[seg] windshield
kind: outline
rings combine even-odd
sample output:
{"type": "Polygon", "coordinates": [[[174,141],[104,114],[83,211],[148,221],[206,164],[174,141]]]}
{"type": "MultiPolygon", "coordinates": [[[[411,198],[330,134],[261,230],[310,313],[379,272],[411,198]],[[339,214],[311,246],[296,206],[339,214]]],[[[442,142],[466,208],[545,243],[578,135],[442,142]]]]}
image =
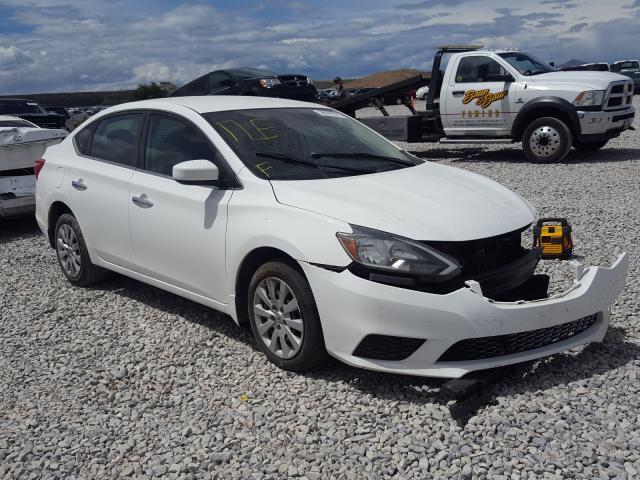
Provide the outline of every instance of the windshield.
{"type": "Polygon", "coordinates": [[[520,52],[507,52],[498,54],[499,56],[503,58],[523,75],[528,76],[555,71],[549,64],[527,54],[520,52]]]}
{"type": "Polygon", "coordinates": [[[381,172],[414,166],[422,161],[398,149],[392,144],[372,132],[356,120],[333,110],[320,108],[294,108],[260,109],[208,113],[203,115],[234,151],[247,167],[258,177],[271,180],[294,180],[330,178],[381,172]]]}
{"type": "Polygon", "coordinates": [[[619,69],[635,69],[640,68],[639,63],[635,61],[628,61],[626,62],[622,62],[618,64],[616,64],[619,69]]]}
{"type": "Polygon", "coordinates": [[[40,114],[45,113],[44,111],[37,103],[24,100],[16,100],[4,101],[0,100],[0,114],[18,114],[33,113],[40,114]]]}

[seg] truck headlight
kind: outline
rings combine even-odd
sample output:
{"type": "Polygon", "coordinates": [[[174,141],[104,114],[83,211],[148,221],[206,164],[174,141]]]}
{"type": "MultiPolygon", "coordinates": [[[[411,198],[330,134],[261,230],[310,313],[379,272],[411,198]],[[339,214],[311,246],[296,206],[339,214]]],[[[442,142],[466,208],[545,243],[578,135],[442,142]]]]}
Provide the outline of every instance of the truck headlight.
{"type": "Polygon", "coordinates": [[[281,84],[280,80],[276,78],[268,78],[264,79],[260,79],[259,82],[260,86],[264,88],[270,88],[277,85],[281,84]]]}
{"type": "Polygon", "coordinates": [[[457,261],[433,248],[413,240],[373,229],[352,225],[353,233],[338,232],[336,235],[345,250],[353,260],[362,266],[391,273],[420,276],[434,282],[442,282],[454,277],[460,273],[461,267],[457,261]]]}
{"type": "Polygon", "coordinates": [[[578,95],[573,102],[574,105],[579,107],[592,106],[597,106],[602,105],[603,100],[604,96],[604,91],[598,90],[593,90],[589,91],[584,91],[578,94],[578,95]]]}

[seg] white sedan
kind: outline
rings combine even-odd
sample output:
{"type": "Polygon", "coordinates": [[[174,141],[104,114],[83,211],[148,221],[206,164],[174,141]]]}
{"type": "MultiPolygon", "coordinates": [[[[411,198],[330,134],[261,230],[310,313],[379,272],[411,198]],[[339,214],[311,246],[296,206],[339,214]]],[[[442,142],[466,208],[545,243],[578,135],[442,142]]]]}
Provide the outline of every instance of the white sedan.
{"type": "Polygon", "coordinates": [[[459,377],[470,371],[534,359],[603,338],[609,322],[609,306],[623,287],[628,261],[623,253],[610,268],[575,266],[575,285],[562,295],[547,298],[545,279],[534,275],[541,251],[521,246],[521,233],[535,220],[534,208],[517,194],[482,176],[415,158],[355,120],[324,106],[271,98],[207,96],[150,100],[112,107],[92,117],[59,145],[50,148],[37,166],[37,221],[56,253],[63,274],[74,285],[85,286],[102,279],[109,269],[224,312],[239,324],[250,324],[260,348],[271,361],[285,369],[299,371],[318,366],[330,355],[352,365],[377,370],[427,376],[459,377]]]}

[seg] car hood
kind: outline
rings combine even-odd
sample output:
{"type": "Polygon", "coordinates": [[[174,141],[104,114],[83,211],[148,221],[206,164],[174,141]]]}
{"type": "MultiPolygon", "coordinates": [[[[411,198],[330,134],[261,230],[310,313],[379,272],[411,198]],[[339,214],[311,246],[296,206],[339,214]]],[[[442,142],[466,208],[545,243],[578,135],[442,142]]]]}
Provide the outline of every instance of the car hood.
{"type": "Polygon", "coordinates": [[[418,240],[445,241],[463,241],[490,237],[513,231],[529,225],[535,218],[535,209],[521,197],[503,186],[485,177],[452,167],[427,162],[417,166],[383,173],[328,179],[296,181],[271,181],[277,201],[283,204],[315,212],[352,224],[376,229],[418,240]]]}
{"type": "Polygon", "coordinates": [[[528,77],[526,81],[531,81],[535,83],[557,84],[568,85],[574,85],[596,90],[605,90],[611,82],[626,80],[629,78],[616,73],[596,71],[555,71],[528,77]]]}

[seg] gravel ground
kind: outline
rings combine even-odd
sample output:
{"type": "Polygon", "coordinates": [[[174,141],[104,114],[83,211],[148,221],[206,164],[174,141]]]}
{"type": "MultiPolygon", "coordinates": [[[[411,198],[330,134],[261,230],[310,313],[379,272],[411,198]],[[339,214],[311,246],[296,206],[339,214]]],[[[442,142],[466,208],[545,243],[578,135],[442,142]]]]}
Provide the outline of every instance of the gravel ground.
{"type": "MultiPolygon", "coordinates": [[[[72,289],[59,271],[53,254],[31,220],[0,224],[0,478],[207,478],[230,479],[263,478],[489,478],[494,479],[637,478],[640,471],[640,307],[639,303],[640,213],[639,208],[640,134],[630,131],[596,154],[573,155],[562,164],[540,166],[526,162],[519,147],[409,145],[423,157],[488,175],[530,199],[544,215],[566,215],[573,223],[577,257],[586,264],[610,264],[618,251],[626,250],[633,256],[626,290],[613,307],[612,325],[604,342],[511,369],[487,390],[487,400],[464,425],[451,418],[448,404],[436,395],[442,381],[365,372],[333,362],[321,371],[303,375],[282,372],[258,353],[248,332],[235,327],[229,319],[196,304],[116,275],[95,289],[72,289]]],[[[539,270],[552,274],[554,291],[567,285],[571,278],[565,261],[543,261],[539,270]]]]}

